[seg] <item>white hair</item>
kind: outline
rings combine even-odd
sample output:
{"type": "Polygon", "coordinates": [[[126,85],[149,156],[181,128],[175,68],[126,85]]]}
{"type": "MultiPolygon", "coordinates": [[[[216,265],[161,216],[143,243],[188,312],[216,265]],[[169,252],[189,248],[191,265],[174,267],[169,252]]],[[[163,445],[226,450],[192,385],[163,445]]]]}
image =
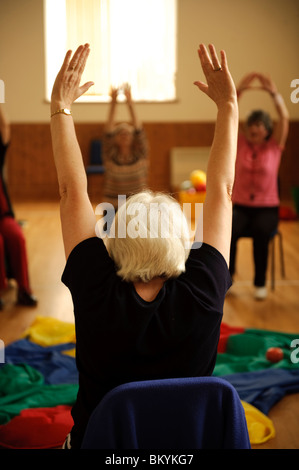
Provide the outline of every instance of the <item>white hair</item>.
{"type": "Polygon", "coordinates": [[[154,193],[150,191],[144,191],[128,198],[124,204],[118,209],[111,227],[113,237],[108,236],[104,240],[108,253],[115,263],[118,275],[124,280],[130,282],[142,281],[147,282],[156,277],[163,277],[167,279],[178,276],[185,271],[185,263],[190,251],[190,235],[187,221],[178,202],[170,196],[162,193],[154,193]],[[122,222],[125,228],[125,234],[120,232],[122,222]]]}

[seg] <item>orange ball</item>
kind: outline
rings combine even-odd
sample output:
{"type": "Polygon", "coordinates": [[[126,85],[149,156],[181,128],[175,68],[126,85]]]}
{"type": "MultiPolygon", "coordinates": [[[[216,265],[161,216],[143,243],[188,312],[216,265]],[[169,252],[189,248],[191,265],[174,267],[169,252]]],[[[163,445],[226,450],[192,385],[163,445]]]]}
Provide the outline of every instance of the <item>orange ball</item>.
{"type": "Polygon", "coordinates": [[[276,363],[282,360],[284,356],[283,350],[281,348],[277,347],[271,347],[267,350],[266,355],[266,357],[270,362],[275,363],[276,363]]]}
{"type": "Polygon", "coordinates": [[[206,174],[204,171],[200,170],[195,170],[191,172],[190,176],[190,180],[194,188],[198,191],[205,191],[206,189],[206,174]]]}

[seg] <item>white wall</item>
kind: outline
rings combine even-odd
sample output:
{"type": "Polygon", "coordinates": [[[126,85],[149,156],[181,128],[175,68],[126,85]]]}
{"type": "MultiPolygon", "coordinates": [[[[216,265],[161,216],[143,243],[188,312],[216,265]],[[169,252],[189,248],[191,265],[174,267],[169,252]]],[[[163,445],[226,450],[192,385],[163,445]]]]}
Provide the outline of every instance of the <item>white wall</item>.
{"type": "MultiPolygon", "coordinates": [[[[299,120],[299,104],[292,103],[290,97],[292,90],[290,86],[292,80],[299,77],[299,0],[178,0],[178,68],[177,79],[178,99],[176,103],[168,104],[139,104],[137,110],[143,121],[179,122],[184,121],[213,121],[215,117],[215,106],[194,87],[193,80],[203,79],[197,55],[197,47],[200,42],[213,42],[218,50],[222,48],[226,50],[232,74],[236,82],[246,73],[254,70],[271,74],[287,103],[292,120],[299,120]]],[[[43,0],[0,0],[0,77],[5,83],[5,107],[12,122],[47,122],[49,118],[49,105],[44,98],[44,46],[43,23],[43,0]]],[[[77,104],[72,108],[76,121],[95,122],[102,122],[106,119],[108,108],[107,104],[77,104]]],[[[251,109],[259,107],[266,109],[275,115],[271,100],[264,92],[248,92],[240,102],[240,115],[243,119],[251,109]]],[[[121,104],[118,116],[121,120],[127,116],[125,106],[121,104]]]]}

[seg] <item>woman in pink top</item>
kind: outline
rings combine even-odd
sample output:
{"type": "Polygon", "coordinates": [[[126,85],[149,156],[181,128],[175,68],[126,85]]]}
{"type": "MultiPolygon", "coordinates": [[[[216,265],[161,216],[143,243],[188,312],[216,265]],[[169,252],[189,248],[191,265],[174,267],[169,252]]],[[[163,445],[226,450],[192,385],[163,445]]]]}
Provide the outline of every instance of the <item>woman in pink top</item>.
{"type": "Polygon", "coordinates": [[[279,211],[278,176],[281,155],[287,138],[289,117],[283,98],[277,91],[275,84],[270,78],[258,73],[250,73],[243,78],[237,89],[238,97],[246,90],[258,88],[251,86],[253,80],[258,79],[261,85],[259,88],[269,93],[273,99],[278,115],[278,120],[274,129],[270,116],[266,112],[258,110],[251,113],[247,120],[244,132],[239,134],[234,184],[232,198],[234,206],[233,211],[232,234],[230,258],[230,272],[232,277],[235,271],[236,249],[238,239],[249,231],[253,237],[253,249],[255,268],[255,297],[260,300],[265,299],[267,295],[267,290],[265,286],[268,255],[268,245],[273,231],[277,228],[279,211]]]}

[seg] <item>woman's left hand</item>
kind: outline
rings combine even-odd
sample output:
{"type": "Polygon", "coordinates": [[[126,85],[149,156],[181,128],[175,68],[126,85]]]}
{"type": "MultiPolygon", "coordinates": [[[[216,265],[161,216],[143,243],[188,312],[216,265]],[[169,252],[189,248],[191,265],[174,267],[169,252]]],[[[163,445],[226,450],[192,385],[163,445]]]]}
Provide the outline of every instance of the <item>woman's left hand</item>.
{"type": "Polygon", "coordinates": [[[236,103],[237,97],[235,85],[229,71],[225,52],[222,49],[220,53],[221,57],[221,63],[219,60],[214,46],[210,44],[209,47],[210,56],[205,45],[201,44],[198,50],[198,52],[203,72],[206,78],[207,84],[200,81],[193,82],[197,87],[214,101],[218,108],[230,102],[232,103],[236,103]]]}
{"type": "Polygon", "coordinates": [[[261,88],[266,91],[268,91],[271,95],[275,95],[277,92],[277,88],[274,82],[271,78],[271,77],[261,74],[257,74],[257,78],[258,78],[261,84],[261,88]]]}
{"type": "Polygon", "coordinates": [[[53,86],[51,98],[51,112],[55,112],[57,109],[66,108],[70,109],[73,102],[87,91],[94,83],[90,81],[81,86],[80,85],[81,78],[83,73],[90,50],[89,47],[89,43],[78,47],[72,58],[72,51],[70,50],[67,52],[62,66],[57,76],[53,86]]]}

